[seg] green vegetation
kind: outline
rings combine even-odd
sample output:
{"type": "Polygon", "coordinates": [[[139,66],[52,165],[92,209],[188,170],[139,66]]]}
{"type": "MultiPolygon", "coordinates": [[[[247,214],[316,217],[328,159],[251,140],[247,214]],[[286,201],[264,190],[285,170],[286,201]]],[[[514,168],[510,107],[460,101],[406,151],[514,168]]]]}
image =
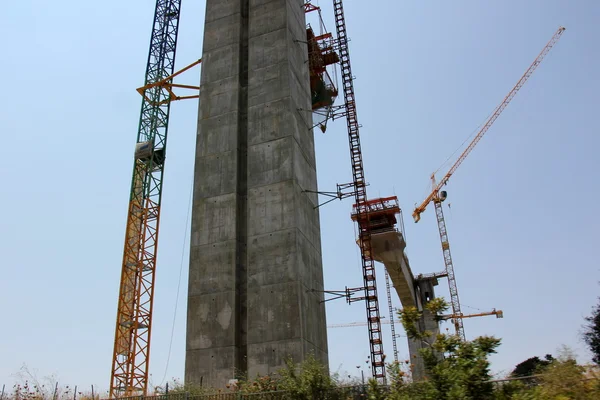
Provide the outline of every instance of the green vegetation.
{"type": "MultiPolygon", "coordinates": [[[[426,399],[452,400],[465,399],[494,399],[494,386],[491,380],[488,357],[495,352],[500,343],[499,339],[486,336],[477,338],[472,341],[463,342],[457,336],[440,334],[433,338],[430,332],[418,332],[416,324],[423,314],[412,306],[399,312],[400,319],[409,338],[425,342],[429,346],[420,350],[423,358],[427,375],[427,379],[423,382],[408,385],[397,382],[392,378],[392,399],[411,399],[415,398],[426,399]],[[412,387],[418,385],[418,390],[412,387]]],[[[436,316],[449,309],[447,304],[442,298],[436,298],[425,307],[436,316]]]]}
{"type": "Polygon", "coordinates": [[[528,381],[518,381],[506,382],[497,388],[495,399],[500,400],[508,399],[521,400],[594,400],[600,398],[600,375],[596,372],[577,364],[571,353],[567,350],[561,352],[560,356],[546,364],[542,364],[535,370],[536,378],[528,381]]]}
{"type": "Polygon", "coordinates": [[[584,327],[583,339],[587,345],[593,356],[592,360],[598,365],[600,366],[600,298],[598,303],[594,308],[591,316],[585,318],[586,323],[584,327]]]}
{"type": "MultiPolygon", "coordinates": [[[[421,382],[411,383],[408,365],[395,363],[388,365],[388,386],[384,387],[371,380],[365,385],[346,386],[335,376],[330,376],[326,368],[311,356],[302,364],[289,363],[276,374],[241,380],[235,386],[217,390],[199,386],[185,385],[175,380],[169,383],[169,394],[176,400],[186,399],[207,400],[244,400],[259,399],[282,400],[356,400],[360,399],[377,400],[529,400],[600,400],[600,375],[578,364],[567,350],[562,351],[558,358],[539,363],[534,369],[535,377],[524,380],[492,381],[489,371],[488,355],[494,352],[501,341],[491,337],[481,337],[468,342],[461,342],[452,336],[440,335],[432,344],[432,349],[425,349],[428,378],[421,382]],[[444,357],[432,356],[436,352],[444,353],[444,357]]],[[[93,400],[89,394],[76,392],[68,387],[39,385],[26,382],[22,385],[16,385],[11,393],[5,393],[2,400],[93,400]]]]}
{"type": "MultiPolygon", "coordinates": [[[[330,377],[326,368],[312,357],[301,364],[287,363],[286,367],[271,376],[241,381],[233,388],[227,389],[241,396],[262,393],[260,398],[300,400],[336,399],[403,400],[584,400],[600,399],[600,375],[578,364],[573,356],[567,349],[563,349],[557,358],[547,354],[543,359],[532,357],[518,364],[506,380],[493,381],[490,370],[489,356],[495,353],[500,345],[500,339],[490,336],[483,336],[463,342],[454,335],[440,334],[435,336],[430,332],[419,332],[417,325],[423,313],[414,308],[406,308],[398,314],[408,336],[415,340],[420,340],[427,344],[421,351],[424,361],[427,377],[423,382],[411,382],[409,362],[388,364],[388,386],[379,386],[375,380],[371,380],[364,386],[357,385],[353,388],[344,387],[337,377],[330,377]]],[[[447,311],[449,305],[439,297],[425,306],[435,317],[447,311]]]]}
{"type": "Polygon", "coordinates": [[[70,399],[83,400],[100,400],[100,396],[96,393],[92,394],[91,391],[80,388],[76,386],[72,387],[68,385],[60,386],[55,376],[50,376],[39,379],[36,374],[30,371],[27,366],[23,365],[20,370],[14,375],[19,379],[20,383],[15,384],[11,389],[4,387],[2,393],[0,393],[0,400],[66,400],[70,399]]]}
{"type": "Polygon", "coordinates": [[[327,367],[320,363],[311,354],[303,363],[295,364],[290,360],[286,361],[286,366],[273,375],[259,376],[252,379],[241,379],[234,385],[221,390],[191,385],[184,385],[174,380],[169,385],[169,394],[189,393],[191,395],[210,395],[232,393],[239,395],[249,395],[270,394],[269,398],[303,400],[326,399],[330,400],[345,399],[341,383],[338,378],[329,374],[327,367]]]}
{"type": "Polygon", "coordinates": [[[554,358],[551,354],[546,354],[543,360],[536,356],[528,359],[516,365],[515,369],[511,373],[510,377],[525,377],[530,376],[535,374],[537,370],[543,367],[549,366],[553,360],[554,362],[554,358]]]}
{"type": "MultiPolygon", "coordinates": [[[[440,334],[433,338],[430,332],[419,333],[416,324],[423,314],[414,308],[408,308],[398,314],[409,338],[425,342],[429,346],[421,350],[428,378],[422,382],[407,384],[398,366],[391,366],[391,390],[388,398],[395,400],[421,399],[426,400],[488,400],[591,400],[600,398],[600,375],[577,364],[574,355],[564,348],[557,360],[550,355],[546,355],[545,360],[533,357],[517,365],[511,374],[513,378],[535,375],[535,378],[526,380],[510,380],[494,383],[491,378],[488,357],[496,351],[500,344],[500,340],[490,336],[482,336],[470,341],[462,342],[456,336],[440,334]]],[[[598,335],[596,343],[600,346],[600,305],[589,319],[588,331],[598,335]]],[[[426,307],[435,315],[439,315],[449,307],[444,301],[436,299],[426,307]]]]}
{"type": "MultiPolygon", "coordinates": [[[[321,364],[312,356],[299,365],[288,360],[285,367],[274,374],[238,380],[236,384],[218,390],[199,386],[185,385],[175,379],[169,383],[169,395],[173,395],[173,400],[187,399],[208,400],[242,400],[259,399],[282,400],[348,400],[353,399],[390,400],[600,400],[600,373],[598,368],[585,367],[577,363],[573,354],[566,348],[561,350],[556,358],[548,354],[542,359],[536,356],[517,364],[507,379],[494,381],[490,372],[489,356],[497,351],[501,340],[491,336],[483,336],[464,342],[453,335],[441,334],[435,336],[430,332],[419,332],[416,325],[423,314],[415,308],[406,308],[398,314],[409,337],[427,344],[421,351],[423,357],[427,378],[420,382],[411,382],[409,362],[388,364],[388,386],[382,386],[372,379],[365,386],[352,382],[342,382],[339,376],[329,374],[327,367],[321,364]]],[[[4,393],[1,400],[96,400],[86,393],[82,393],[68,387],[59,387],[52,378],[41,383],[25,369],[20,373],[23,383],[4,393]]],[[[600,359],[600,304],[591,317],[586,318],[587,323],[584,338],[592,351],[596,364],[600,359]]],[[[436,299],[427,305],[427,311],[438,317],[448,309],[448,304],[442,299],[436,299]]]]}

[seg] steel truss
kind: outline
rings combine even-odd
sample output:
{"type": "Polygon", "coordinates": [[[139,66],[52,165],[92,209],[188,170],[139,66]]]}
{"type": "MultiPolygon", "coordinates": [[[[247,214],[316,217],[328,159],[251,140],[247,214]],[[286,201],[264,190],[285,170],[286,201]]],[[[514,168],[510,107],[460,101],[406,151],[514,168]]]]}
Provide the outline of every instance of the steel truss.
{"type": "Polygon", "coordinates": [[[327,204],[337,199],[341,200],[347,198],[355,196],[355,191],[349,191],[347,190],[354,187],[354,183],[347,183],[343,184],[337,184],[337,191],[335,192],[321,191],[303,190],[303,192],[312,193],[316,193],[323,196],[330,197],[330,199],[313,207],[315,209],[327,204]]]}
{"type": "Polygon", "coordinates": [[[124,247],[110,386],[110,398],[147,394],[155,273],[164,167],[166,152],[170,101],[173,95],[168,85],[152,85],[173,75],[180,12],[181,0],[157,0],[150,43],[138,132],[124,247]]]}

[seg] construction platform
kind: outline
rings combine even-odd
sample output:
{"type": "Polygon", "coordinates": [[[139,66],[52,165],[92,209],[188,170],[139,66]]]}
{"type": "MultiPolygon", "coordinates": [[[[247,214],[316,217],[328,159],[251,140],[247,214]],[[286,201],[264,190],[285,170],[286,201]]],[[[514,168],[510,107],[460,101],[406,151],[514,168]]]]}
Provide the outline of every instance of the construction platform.
{"type": "MultiPolygon", "coordinates": [[[[360,205],[365,207],[367,212],[359,214],[362,218],[358,219],[357,206],[353,205],[352,220],[358,222],[361,228],[369,230],[371,237],[371,255],[367,252],[366,256],[370,256],[376,261],[383,263],[390,277],[394,288],[400,300],[403,307],[415,307],[424,313],[418,324],[418,329],[423,332],[428,331],[432,333],[434,338],[439,332],[439,325],[432,314],[426,310],[424,306],[435,297],[434,288],[438,283],[436,274],[418,275],[416,279],[411,269],[408,257],[405,252],[406,244],[402,213],[396,196],[370,200],[360,205]]],[[[416,381],[423,379],[425,375],[424,363],[418,350],[428,345],[424,342],[408,339],[411,362],[412,377],[416,381]]]]}

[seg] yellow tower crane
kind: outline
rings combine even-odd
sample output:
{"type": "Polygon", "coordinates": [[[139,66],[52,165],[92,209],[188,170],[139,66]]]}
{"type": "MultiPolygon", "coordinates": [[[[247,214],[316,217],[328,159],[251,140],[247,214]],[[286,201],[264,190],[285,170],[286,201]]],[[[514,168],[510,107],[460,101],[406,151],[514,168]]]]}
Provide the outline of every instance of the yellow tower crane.
{"type": "Polygon", "coordinates": [[[447,275],[449,285],[453,318],[457,336],[465,340],[462,318],[457,317],[462,315],[450,249],[446,227],[441,203],[446,199],[447,193],[441,190],[451,177],[503,111],[539,65],[551,49],[557,42],[565,31],[565,27],[559,27],[550,40],[542,50],[531,65],[513,88],[495,110],[468,146],[440,181],[437,183],[433,173],[431,177],[432,183],[432,191],[420,205],[416,207],[412,215],[415,222],[419,222],[421,213],[423,213],[430,202],[434,202],[445,266],[445,271],[447,275]]]}

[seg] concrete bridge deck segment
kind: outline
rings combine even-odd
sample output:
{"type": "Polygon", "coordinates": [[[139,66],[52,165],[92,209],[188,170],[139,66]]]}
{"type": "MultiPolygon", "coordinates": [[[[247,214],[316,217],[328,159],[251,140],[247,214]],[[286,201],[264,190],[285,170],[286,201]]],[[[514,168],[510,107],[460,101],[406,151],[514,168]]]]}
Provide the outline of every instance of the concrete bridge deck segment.
{"type": "MultiPolygon", "coordinates": [[[[375,261],[383,263],[392,281],[393,286],[400,300],[403,307],[415,307],[424,314],[418,323],[418,330],[422,332],[431,331],[433,339],[439,332],[439,325],[432,314],[424,306],[431,300],[435,298],[434,288],[438,283],[436,274],[418,275],[416,279],[411,269],[410,264],[405,252],[406,244],[403,228],[401,212],[396,196],[371,200],[367,202],[367,220],[357,221],[357,213],[352,213],[352,219],[358,222],[363,228],[367,226],[371,234],[371,248],[372,256],[375,261]]],[[[426,341],[408,339],[412,376],[415,381],[422,380],[425,376],[425,366],[419,350],[430,345],[426,341]]]]}
{"type": "Polygon", "coordinates": [[[401,302],[403,307],[412,306],[418,307],[418,303],[415,292],[414,277],[409,264],[408,259],[404,251],[406,244],[402,233],[396,230],[374,233],[371,234],[371,245],[374,259],[379,262],[383,263],[392,281],[393,286],[401,302]]]}

